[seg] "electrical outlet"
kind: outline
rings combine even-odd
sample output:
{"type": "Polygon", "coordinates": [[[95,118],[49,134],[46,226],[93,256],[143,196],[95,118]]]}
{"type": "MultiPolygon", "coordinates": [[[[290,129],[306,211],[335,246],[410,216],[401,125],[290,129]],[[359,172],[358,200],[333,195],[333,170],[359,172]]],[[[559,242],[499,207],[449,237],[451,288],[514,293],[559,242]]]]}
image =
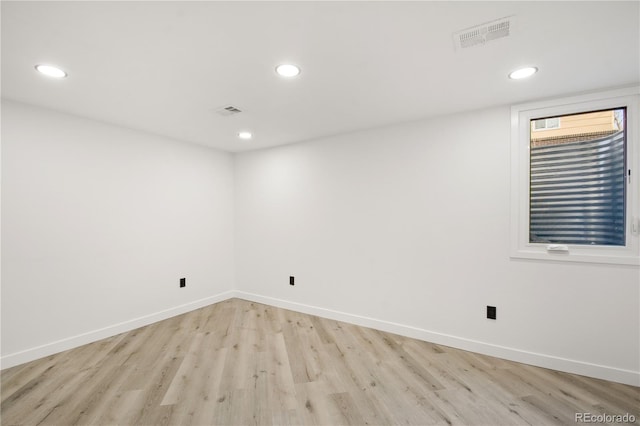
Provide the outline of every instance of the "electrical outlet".
{"type": "Polygon", "coordinates": [[[179,283],[180,288],[186,287],[186,278],[180,278],[180,285],[179,283]]]}
{"type": "Polygon", "coordinates": [[[497,310],[495,306],[487,306],[487,318],[489,319],[496,320],[497,312],[496,312],[497,310]]]}
{"type": "Polygon", "coordinates": [[[295,280],[294,276],[290,276],[289,280],[289,284],[292,286],[296,285],[295,284],[294,280],[295,282],[295,280]]]}

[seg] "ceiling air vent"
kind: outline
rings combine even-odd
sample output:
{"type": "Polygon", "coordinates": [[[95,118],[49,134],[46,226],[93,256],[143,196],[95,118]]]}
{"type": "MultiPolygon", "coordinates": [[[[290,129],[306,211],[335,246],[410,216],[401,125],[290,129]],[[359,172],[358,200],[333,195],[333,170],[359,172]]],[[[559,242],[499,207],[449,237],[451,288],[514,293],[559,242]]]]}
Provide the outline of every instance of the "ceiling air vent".
{"type": "Polygon", "coordinates": [[[219,115],[226,116],[234,115],[242,112],[241,110],[234,106],[230,105],[217,109],[216,111],[219,115]]]}
{"type": "Polygon", "coordinates": [[[488,42],[511,35],[513,30],[513,24],[514,16],[509,16],[457,32],[453,34],[454,41],[456,50],[464,49],[475,46],[481,46],[488,42]]]}

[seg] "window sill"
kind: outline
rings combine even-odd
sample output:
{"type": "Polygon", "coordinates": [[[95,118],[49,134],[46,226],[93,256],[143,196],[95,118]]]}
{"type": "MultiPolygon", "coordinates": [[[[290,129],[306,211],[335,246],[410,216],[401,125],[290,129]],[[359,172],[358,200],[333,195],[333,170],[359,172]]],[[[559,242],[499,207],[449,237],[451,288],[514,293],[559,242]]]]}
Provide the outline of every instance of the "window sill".
{"type": "Polygon", "coordinates": [[[575,262],[599,264],[612,264],[623,265],[640,266],[640,256],[632,252],[628,249],[620,249],[620,253],[615,253],[616,248],[606,248],[600,250],[606,250],[606,254],[599,251],[590,253],[584,248],[575,248],[569,247],[568,251],[556,252],[550,252],[542,247],[533,247],[529,248],[519,249],[512,250],[510,257],[514,259],[526,259],[563,262],[575,262]]]}

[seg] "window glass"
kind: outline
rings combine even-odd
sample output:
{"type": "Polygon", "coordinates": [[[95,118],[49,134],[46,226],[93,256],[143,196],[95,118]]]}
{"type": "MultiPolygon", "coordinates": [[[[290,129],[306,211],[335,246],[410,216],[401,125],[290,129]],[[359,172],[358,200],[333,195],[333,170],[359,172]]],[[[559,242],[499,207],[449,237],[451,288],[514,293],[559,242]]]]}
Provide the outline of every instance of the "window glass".
{"type": "Polygon", "coordinates": [[[563,126],[560,131],[542,133],[532,131],[530,135],[530,162],[529,243],[606,245],[625,246],[625,153],[626,149],[625,108],[607,110],[530,121],[534,123],[541,121],[554,124],[562,120],[563,126]]]}

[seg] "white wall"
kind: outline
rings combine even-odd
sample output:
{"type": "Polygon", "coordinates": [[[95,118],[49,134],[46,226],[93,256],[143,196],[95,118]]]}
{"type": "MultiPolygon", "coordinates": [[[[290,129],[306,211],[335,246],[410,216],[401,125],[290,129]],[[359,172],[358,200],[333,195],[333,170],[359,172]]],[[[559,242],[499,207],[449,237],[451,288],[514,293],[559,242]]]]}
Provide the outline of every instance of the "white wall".
{"type": "Polygon", "coordinates": [[[640,385],[640,270],[636,267],[523,261],[509,259],[509,175],[510,114],[508,106],[328,138],[323,140],[240,154],[236,158],[236,252],[238,293],[245,298],[380,328],[441,343],[548,367],[640,385]],[[492,321],[485,318],[486,305],[497,305],[498,320],[492,321]],[[296,286],[289,286],[289,275],[296,276],[296,286]]]}
{"type": "Polygon", "coordinates": [[[233,231],[233,158],[231,154],[133,131],[17,103],[2,101],[2,358],[5,367],[110,335],[211,303],[228,296],[234,285],[233,231]],[[180,277],[187,277],[187,287],[179,288],[180,277]]]}
{"type": "Polygon", "coordinates": [[[509,107],[485,110],[373,130],[233,156],[210,149],[140,133],[21,104],[2,101],[2,367],[6,367],[209,304],[233,295],[392,331],[440,343],[549,367],[640,385],[640,269],[634,267],[509,260],[509,107]],[[498,306],[498,321],[485,320],[485,305],[498,306]],[[187,288],[178,289],[179,277],[187,277],[187,288]],[[288,276],[296,276],[296,286],[288,286],[288,276]]]}

